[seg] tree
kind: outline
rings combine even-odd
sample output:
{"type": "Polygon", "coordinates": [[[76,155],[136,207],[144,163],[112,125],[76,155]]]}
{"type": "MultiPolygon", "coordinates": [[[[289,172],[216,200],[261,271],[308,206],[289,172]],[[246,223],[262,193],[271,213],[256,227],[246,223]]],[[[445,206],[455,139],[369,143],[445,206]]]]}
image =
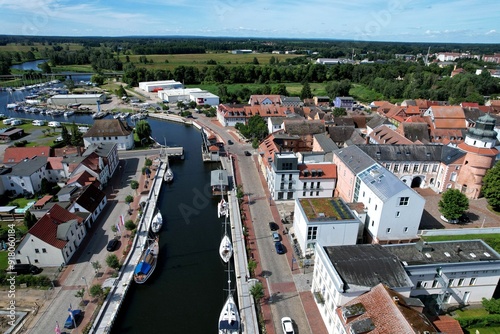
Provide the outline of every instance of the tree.
{"type": "Polygon", "coordinates": [[[130,186],[133,190],[137,190],[139,186],[139,182],[135,180],[132,180],[130,184],[130,186]]]}
{"type": "Polygon", "coordinates": [[[313,95],[312,94],[311,89],[308,82],[306,82],[308,81],[304,82],[300,95],[300,97],[302,100],[310,98],[312,98],[313,95]]]}
{"type": "Polygon", "coordinates": [[[83,135],[79,130],[77,125],[73,122],[71,128],[71,145],[76,147],[80,146],[84,146],[83,139],[83,135]]]}
{"type": "Polygon", "coordinates": [[[104,294],[104,292],[101,285],[99,284],[94,284],[96,285],[92,285],[89,292],[90,296],[94,298],[101,298],[104,294]]]}
{"type": "Polygon", "coordinates": [[[121,84],[120,86],[117,90],[116,95],[121,98],[122,97],[128,97],[127,93],[123,86],[121,84]]]}
{"type": "Polygon", "coordinates": [[[125,202],[129,205],[130,208],[130,203],[132,203],[134,199],[135,198],[131,195],[127,195],[125,198],[125,202]]]}
{"type": "Polygon", "coordinates": [[[91,78],[91,82],[99,86],[103,85],[105,81],[105,77],[103,75],[99,74],[94,74],[91,78]]]}
{"type": "Polygon", "coordinates": [[[438,204],[439,210],[446,219],[451,220],[455,220],[462,216],[469,207],[469,201],[467,197],[457,189],[449,189],[443,193],[442,197],[438,204]]]}
{"type": "Polygon", "coordinates": [[[494,167],[488,170],[483,180],[482,192],[484,196],[487,200],[492,209],[496,211],[500,211],[500,162],[497,162],[494,167]]]}
{"type": "Polygon", "coordinates": [[[75,84],[73,80],[71,79],[66,79],[64,82],[64,84],[69,91],[71,91],[75,88],[75,84]]]}
{"type": "MultiPolygon", "coordinates": [[[[114,254],[109,254],[106,259],[106,264],[111,268],[116,269],[116,270],[120,268],[120,265],[118,257],[114,254]]],[[[91,289],[92,291],[92,288],[91,289]]]]}
{"type": "Polygon", "coordinates": [[[153,161],[151,159],[147,158],[145,159],[145,163],[144,163],[146,167],[148,167],[152,166],[153,161]]]}
{"type": "Polygon", "coordinates": [[[102,267],[99,261],[95,261],[91,262],[92,266],[94,269],[95,270],[95,274],[97,275],[99,271],[102,267]]]}
{"type": "Polygon", "coordinates": [[[142,121],[137,122],[135,127],[136,133],[138,137],[141,142],[145,139],[147,143],[148,142],[152,132],[151,128],[148,122],[144,120],[140,120],[142,121]]]}
{"type": "Polygon", "coordinates": [[[83,298],[85,293],[85,288],[83,288],[79,290],[75,293],[75,297],[80,298],[81,298],[81,302],[83,302],[83,298]]]}
{"type": "Polygon", "coordinates": [[[345,108],[341,108],[335,107],[333,111],[333,115],[336,117],[343,116],[347,115],[345,108]]]}
{"type": "Polygon", "coordinates": [[[41,64],[40,63],[39,67],[43,73],[51,73],[51,68],[48,62],[45,62],[41,64]]]}
{"type": "Polygon", "coordinates": [[[24,225],[29,229],[37,222],[37,219],[35,215],[31,213],[27,210],[25,213],[23,223],[24,221],[24,225]]]}
{"type": "Polygon", "coordinates": [[[136,224],[131,220],[127,220],[125,223],[125,228],[129,231],[131,231],[135,229],[136,228],[136,224]]]}
{"type": "Polygon", "coordinates": [[[251,259],[248,262],[248,268],[250,272],[251,276],[253,276],[256,268],[257,268],[257,262],[255,260],[251,259]]]}
{"type": "Polygon", "coordinates": [[[257,58],[255,57],[254,56],[252,63],[255,65],[259,65],[259,62],[257,58]]]}
{"type": "Polygon", "coordinates": [[[264,291],[263,286],[261,282],[257,282],[259,283],[256,283],[251,287],[250,292],[252,295],[255,301],[258,302],[264,297],[264,291]]]}
{"type": "Polygon", "coordinates": [[[500,299],[493,299],[495,298],[490,299],[482,298],[482,304],[485,310],[489,312],[491,314],[500,314],[500,299]]]}
{"type": "Polygon", "coordinates": [[[66,126],[63,125],[61,130],[61,134],[62,140],[65,146],[66,145],[71,145],[71,135],[66,127],[66,126]]]}

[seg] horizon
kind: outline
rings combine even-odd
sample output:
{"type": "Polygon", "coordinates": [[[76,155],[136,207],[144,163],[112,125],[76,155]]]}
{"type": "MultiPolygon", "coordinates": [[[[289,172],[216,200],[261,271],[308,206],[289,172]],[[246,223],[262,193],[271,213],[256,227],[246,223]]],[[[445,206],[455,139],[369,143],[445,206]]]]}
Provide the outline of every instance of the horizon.
{"type": "Polygon", "coordinates": [[[496,14],[500,11],[500,2],[487,1],[479,3],[463,0],[449,0],[436,3],[429,0],[392,0],[388,2],[377,0],[359,0],[355,3],[334,3],[324,0],[313,0],[307,3],[296,0],[288,0],[278,3],[270,3],[264,0],[245,1],[241,0],[209,0],[202,4],[185,0],[143,0],[105,1],[96,0],[89,2],[62,0],[43,0],[27,3],[11,0],[2,0],[3,10],[2,35],[45,37],[98,37],[105,38],[176,37],[317,40],[408,43],[500,44],[500,23],[496,14]]]}

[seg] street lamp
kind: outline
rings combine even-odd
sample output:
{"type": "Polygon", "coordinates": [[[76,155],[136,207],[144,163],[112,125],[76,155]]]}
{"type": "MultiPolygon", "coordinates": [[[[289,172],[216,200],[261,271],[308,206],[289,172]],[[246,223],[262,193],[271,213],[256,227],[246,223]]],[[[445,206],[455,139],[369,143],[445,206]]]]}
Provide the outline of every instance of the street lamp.
{"type": "Polygon", "coordinates": [[[85,277],[83,276],[80,278],[84,281],[87,288],[88,291],[89,289],[89,287],[85,277]]]}

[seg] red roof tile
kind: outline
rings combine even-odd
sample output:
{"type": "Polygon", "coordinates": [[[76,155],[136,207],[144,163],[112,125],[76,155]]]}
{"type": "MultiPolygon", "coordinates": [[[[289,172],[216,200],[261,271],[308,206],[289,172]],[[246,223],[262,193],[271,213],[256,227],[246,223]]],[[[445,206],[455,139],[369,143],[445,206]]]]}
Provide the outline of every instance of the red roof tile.
{"type": "Polygon", "coordinates": [[[335,164],[329,163],[317,163],[315,164],[299,164],[298,167],[300,174],[299,178],[302,179],[306,180],[313,179],[336,179],[337,177],[337,167],[335,164]],[[308,177],[303,176],[302,172],[307,169],[308,171],[315,170],[322,170],[323,174],[320,176],[311,176],[311,174],[310,173],[308,177]]]}
{"type": "Polygon", "coordinates": [[[447,119],[439,119],[435,118],[434,123],[435,128],[438,129],[466,129],[466,124],[465,119],[455,119],[451,118],[447,119]]]}
{"type": "Polygon", "coordinates": [[[434,326],[438,329],[440,333],[445,334],[462,334],[464,333],[458,321],[450,316],[442,315],[443,316],[438,316],[436,321],[435,319],[433,322],[434,326]]]}
{"type": "Polygon", "coordinates": [[[55,204],[43,217],[38,220],[35,224],[28,232],[28,233],[49,244],[57,248],[62,249],[66,245],[67,241],[63,240],[57,239],[57,228],[60,224],[65,223],[71,220],[77,220],[80,224],[84,219],[64,209],[60,205],[55,204]]]}
{"type": "Polygon", "coordinates": [[[36,156],[42,156],[49,157],[51,150],[49,146],[41,146],[37,147],[9,147],[5,149],[3,163],[6,164],[15,164],[21,161],[26,158],[31,159],[36,156]]]}
{"type": "Polygon", "coordinates": [[[451,118],[456,119],[465,119],[465,115],[462,107],[458,106],[431,106],[432,112],[434,116],[435,119],[439,118],[443,118],[447,119],[451,118]]]}

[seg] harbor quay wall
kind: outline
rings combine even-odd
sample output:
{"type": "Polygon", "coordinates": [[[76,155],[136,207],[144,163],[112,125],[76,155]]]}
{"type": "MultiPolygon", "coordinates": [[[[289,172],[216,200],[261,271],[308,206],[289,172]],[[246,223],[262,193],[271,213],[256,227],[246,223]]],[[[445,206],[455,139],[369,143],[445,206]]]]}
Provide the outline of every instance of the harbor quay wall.
{"type": "Polygon", "coordinates": [[[154,178],[139,222],[137,228],[137,232],[132,243],[130,250],[107,297],[104,302],[89,332],[90,333],[109,333],[125,298],[133,278],[134,269],[138,262],[145,244],[147,240],[151,222],[153,218],[156,208],[157,198],[162,186],[163,179],[163,175],[166,169],[166,163],[160,161],[157,172],[154,178]]]}

